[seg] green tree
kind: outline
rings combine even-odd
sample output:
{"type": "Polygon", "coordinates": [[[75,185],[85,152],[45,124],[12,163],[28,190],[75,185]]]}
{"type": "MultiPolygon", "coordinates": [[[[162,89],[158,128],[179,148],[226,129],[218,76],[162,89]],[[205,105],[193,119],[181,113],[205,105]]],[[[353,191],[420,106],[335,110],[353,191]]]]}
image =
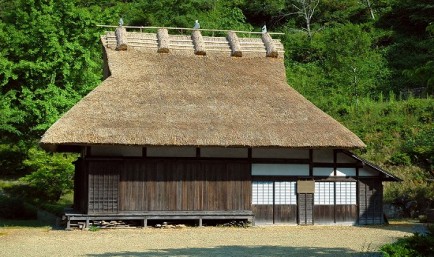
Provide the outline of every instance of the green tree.
{"type": "Polygon", "coordinates": [[[53,154],[46,153],[45,151],[35,148],[31,148],[28,153],[28,157],[23,163],[30,169],[31,173],[22,178],[21,180],[29,184],[34,190],[32,196],[33,200],[38,200],[54,202],[58,201],[60,199],[61,195],[73,189],[74,166],[72,163],[78,156],[71,154],[61,154],[57,153],[53,154]]]}

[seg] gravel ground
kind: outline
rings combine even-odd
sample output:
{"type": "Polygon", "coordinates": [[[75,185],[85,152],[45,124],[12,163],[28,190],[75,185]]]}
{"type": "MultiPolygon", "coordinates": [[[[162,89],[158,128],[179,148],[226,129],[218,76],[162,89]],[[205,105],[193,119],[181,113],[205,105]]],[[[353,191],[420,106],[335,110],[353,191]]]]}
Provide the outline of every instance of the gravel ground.
{"type": "Polygon", "coordinates": [[[87,231],[76,231],[53,230],[49,228],[0,228],[0,256],[146,256],[273,256],[381,256],[378,252],[378,248],[385,243],[393,242],[398,238],[413,234],[411,233],[421,225],[404,224],[400,225],[356,227],[350,226],[275,226],[244,228],[196,227],[177,229],[157,229],[153,228],[139,229],[126,229],[87,231]]]}

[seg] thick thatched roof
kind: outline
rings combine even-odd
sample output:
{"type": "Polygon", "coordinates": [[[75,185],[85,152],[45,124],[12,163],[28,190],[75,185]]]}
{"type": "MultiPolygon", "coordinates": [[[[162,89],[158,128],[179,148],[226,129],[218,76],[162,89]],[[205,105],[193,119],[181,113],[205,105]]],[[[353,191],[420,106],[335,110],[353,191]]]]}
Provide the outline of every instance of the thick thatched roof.
{"type": "MultiPolygon", "coordinates": [[[[67,146],[92,145],[96,144],[156,146],[158,145],[185,146],[287,147],[294,148],[343,148],[348,149],[365,147],[364,143],[353,133],[311,103],[293,89],[287,85],[281,43],[273,39],[279,53],[277,58],[265,57],[266,53],[264,45],[256,51],[244,51],[242,57],[231,57],[230,47],[222,43],[228,50],[218,50],[205,46],[206,56],[195,55],[192,46],[185,49],[175,47],[167,53],[157,53],[157,44],[140,44],[140,33],[129,34],[131,44],[126,51],[116,51],[114,44],[110,43],[111,33],[107,33],[102,39],[111,75],[60,118],[42,137],[41,144],[45,149],[55,151],[67,146]]],[[[258,38],[240,38],[244,49],[252,49],[262,40],[258,38]],[[249,41],[254,45],[249,48],[249,41]]],[[[156,38],[156,34],[145,34],[146,38],[156,38]]],[[[225,39],[209,37],[217,42],[225,39]]]]}

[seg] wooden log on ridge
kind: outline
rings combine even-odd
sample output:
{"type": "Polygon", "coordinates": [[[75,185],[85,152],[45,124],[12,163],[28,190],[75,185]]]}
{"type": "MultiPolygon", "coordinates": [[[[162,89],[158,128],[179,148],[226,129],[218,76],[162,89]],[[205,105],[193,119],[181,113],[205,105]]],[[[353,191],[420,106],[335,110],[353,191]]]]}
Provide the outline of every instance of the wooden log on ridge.
{"type": "Polygon", "coordinates": [[[262,36],[262,40],[266,48],[266,57],[270,57],[277,58],[278,56],[278,52],[275,46],[269,33],[263,33],[262,36]]]}
{"type": "Polygon", "coordinates": [[[116,30],[115,32],[117,44],[116,46],[116,50],[120,51],[124,51],[127,50],[128,46],[127,39],[127,34],[126,30],[123,26],[119,26],[116,30]]]}
{"type": "Polygon", "coordinates": [[[160,53],[169,53],[169,37],[168,30],[164,28],[160,28],[157,32],[158,48],[157,52],[160,53]]]}
{"type": "Polygon", "coordinates": [[[227,37],[227,41],[228,39],[231,49],[231,56],[236,57],[242,57],[242,53],[241,49],[240,42],[236,33],[232,31],[229,31],[227,37]]]}
{"type": "Polygon", "coordinates": [[[192,37],[191,35],[194,46],[194,53],[197,55],[206,55],[206,53],[205,44],[202,36],[200,31],[198,30],[193,30],[192,37]]]}

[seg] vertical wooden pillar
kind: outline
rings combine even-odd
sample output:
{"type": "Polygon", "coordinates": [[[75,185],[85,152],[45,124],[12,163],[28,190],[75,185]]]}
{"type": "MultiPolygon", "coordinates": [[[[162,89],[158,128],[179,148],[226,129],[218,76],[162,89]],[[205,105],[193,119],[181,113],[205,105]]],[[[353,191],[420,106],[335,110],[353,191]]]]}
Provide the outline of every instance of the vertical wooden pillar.
{"type": "Polygon", "coordinates": [[[127,50],[128,46],[127,37],[127,33],[125,27],[121,26],[119,26],[116,30],[115,32],[117,44],[116,46],[116,50],[121,51],[123,51],[127,50]]]}
{"type": "Polygon", "coordinates": [[[231,31],[229,31],[227,37],[227,41],[228,39],[231,49],[231,56],[236,57],[242,57],[242,53],[239,40],[238,37],[235,32],[231,31]]]}
{"type": "Polygon", "coordinates": [[[206,55],[205,43],[202,36],[200,31],[198,30],[193,30],[192,37],[191,35],[194,46],[194,53],[197,55],[206,55]]]}
{"type": "Polygon", "coordinates": [[[168,30],[164,28],[160,28],[157,32],[158,48],[157,52],[160,53],[169,53],[169,37],[168,30]]]}
{"type": "Polygon", "coordinates": [[[278,53],[276,48],[272,40],[271,36],[267,33],[263,33],[262,36],[262,40],[266,48],[266,57],[271,57],[276,58],[278,57],[278,53]]]}

